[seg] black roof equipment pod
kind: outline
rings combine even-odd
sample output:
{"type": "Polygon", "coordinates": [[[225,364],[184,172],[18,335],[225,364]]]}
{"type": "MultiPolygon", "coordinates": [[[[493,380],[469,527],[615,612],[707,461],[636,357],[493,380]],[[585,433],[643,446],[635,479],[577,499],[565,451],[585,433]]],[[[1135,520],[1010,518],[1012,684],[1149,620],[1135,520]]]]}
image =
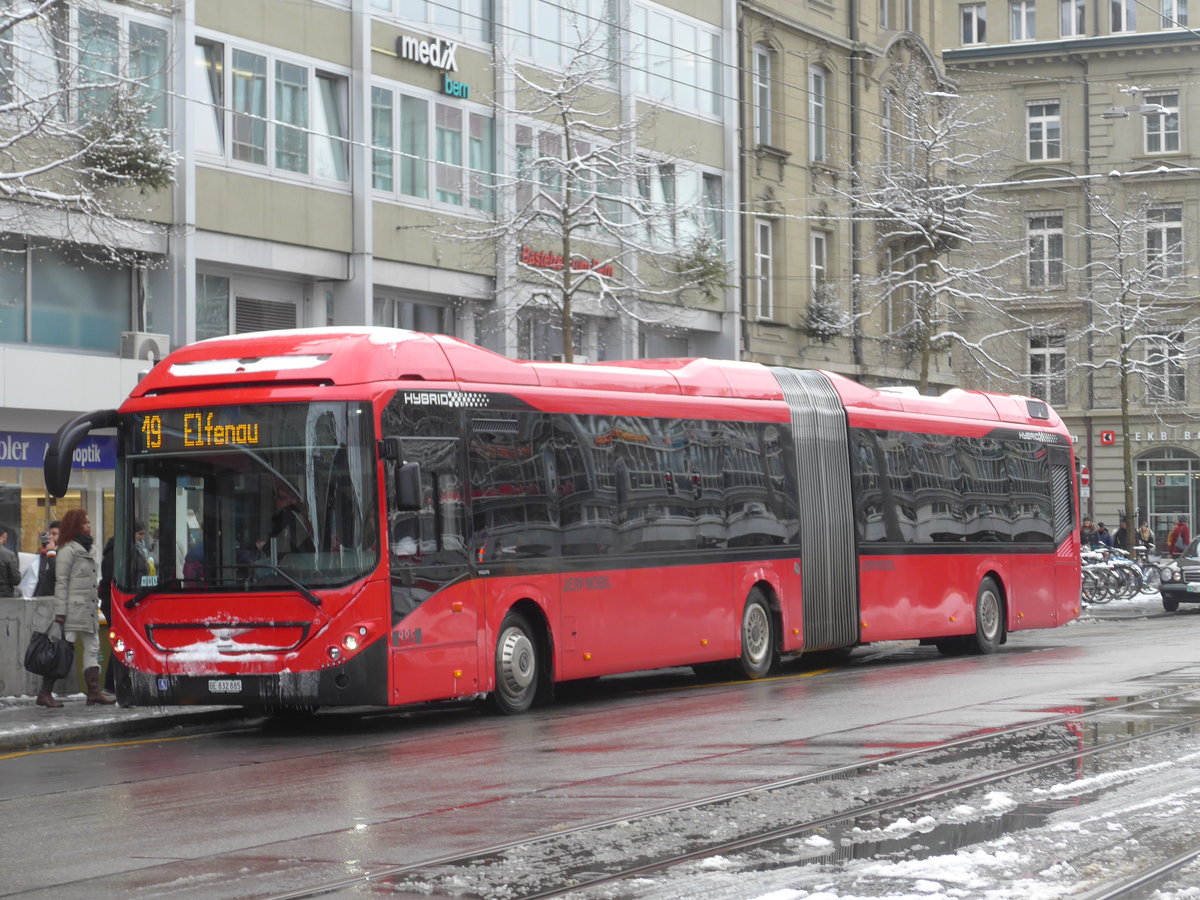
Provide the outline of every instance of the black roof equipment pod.
{"type": "Polygon", "coordinates": [[[55,498],[63,497],[68,488],[73,454],[80,443],[93,429],[106,428],[115,428],[118,424],[118,414],[116,409],[106,409],[83,414],[72,419],[59,428],[49,445],[44,462],[44,478],[48,492],[55,498]]]}

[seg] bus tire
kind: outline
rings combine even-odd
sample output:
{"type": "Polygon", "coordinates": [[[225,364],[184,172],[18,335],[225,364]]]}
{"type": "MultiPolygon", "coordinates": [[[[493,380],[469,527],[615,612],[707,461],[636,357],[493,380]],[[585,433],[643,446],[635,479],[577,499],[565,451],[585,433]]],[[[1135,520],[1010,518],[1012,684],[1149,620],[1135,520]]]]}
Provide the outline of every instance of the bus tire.
{"type": "Polygon", "coordinates": [[[495,653],[495,688],[491,697],[493,707],[502,714],[513,715],[525,712],[532,706],[537,696],[541,675],[539,671],[539,653],[534,631],[527,618],[519,612],[511,611],[505,617],[500,627],[495,653]]]}
{"type": "Polygon", "coordinates": [[[996,653],[1004,638],[1004,606],[999,587],[990,576],[982,579],[977,595],[975,606],[976,633],[966,639],[968,652],[982,655],[996,653]]]}
{"type": "Polygon", "coordinates": [[[768,602],[760,588],[750,590],[743,612],[740,631],[742,652],[735,664],[739,675],[748,679],[759,679],[769,674],[777,658],[774,622],[768,602]]]}

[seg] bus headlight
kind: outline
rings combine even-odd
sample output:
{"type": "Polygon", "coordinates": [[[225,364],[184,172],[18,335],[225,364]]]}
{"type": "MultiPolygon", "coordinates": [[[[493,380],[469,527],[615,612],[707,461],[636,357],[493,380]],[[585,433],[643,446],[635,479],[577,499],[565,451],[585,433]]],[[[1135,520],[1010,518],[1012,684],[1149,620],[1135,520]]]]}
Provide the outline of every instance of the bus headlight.
{"type": "Polygon", "coordinates": [[[126,648],[126,644],[122,638],[116,637],[112,639],[112,648],[114,652],[120,654],[124,652],[126,648]]]}
{"type": "Polygon", "coordinates": [[[341,651],[339,647],[335,646],[331,646],[327,648],[327,654],[331,660],[335,660],[339,659],[341,655],[341,651]]]}
{"type": "Polygon", "coordinates": [[[358,648],[359,644],[358,635],[354,634],[346,634],[343,639],[343,645],[347,651],[353,652],[358,648]]]}

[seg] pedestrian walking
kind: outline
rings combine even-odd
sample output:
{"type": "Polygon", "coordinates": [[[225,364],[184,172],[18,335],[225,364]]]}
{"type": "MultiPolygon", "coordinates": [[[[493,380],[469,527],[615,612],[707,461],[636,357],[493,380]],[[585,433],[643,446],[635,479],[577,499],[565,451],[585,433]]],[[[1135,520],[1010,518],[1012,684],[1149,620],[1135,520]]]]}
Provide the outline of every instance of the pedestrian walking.
{"type": "Polygon", "coordinates": [[[1181,555],[1190,543],[1190,530],[1187,522],[1186,517],[1181,516],[1172,530],[1168,538],[1168,551],[1173,558],[1181,555]]]}
{"type": "MultiPolygon", "coordinates": [[[[100,691],[99,600],[97,590],[97,563],[92,551],[94,541],[90,519],[84,509],[72,509],[66,513],[61,522],[56,567],[54,602],[54,621],[62,626],[67,638],[76,640],[77,650],[82,646],[83,672],[87,693],[87,704],[113,704],[116,700],[100,691]]],[[[45,678],[36,700],[38,705],[59,709],[63,704],[53,696],[54,679],[45,678]]]]}

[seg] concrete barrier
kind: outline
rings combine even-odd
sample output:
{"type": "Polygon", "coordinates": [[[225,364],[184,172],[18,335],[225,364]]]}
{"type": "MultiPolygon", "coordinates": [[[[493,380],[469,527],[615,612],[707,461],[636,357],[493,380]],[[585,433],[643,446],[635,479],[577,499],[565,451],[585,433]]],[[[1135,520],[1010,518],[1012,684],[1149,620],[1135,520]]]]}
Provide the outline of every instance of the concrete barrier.
{"type": "MultiPolygon", "coordinates": [[[[34,630],[43,631],[52,620],[52,597],[46,597],[27,600],[19,598],[0,598],[0,696],[34,695],[40,689],[41,678],[26,672],[23,664],[26,647],[34,630]]],[[[55,692],[69,694],[83,691],[82,662],[78,657],[77,643],[76,671],[66,678],[56,682],[55,692]]],[[[102,640],[102,651],[108,642],[102,640]]]]}

